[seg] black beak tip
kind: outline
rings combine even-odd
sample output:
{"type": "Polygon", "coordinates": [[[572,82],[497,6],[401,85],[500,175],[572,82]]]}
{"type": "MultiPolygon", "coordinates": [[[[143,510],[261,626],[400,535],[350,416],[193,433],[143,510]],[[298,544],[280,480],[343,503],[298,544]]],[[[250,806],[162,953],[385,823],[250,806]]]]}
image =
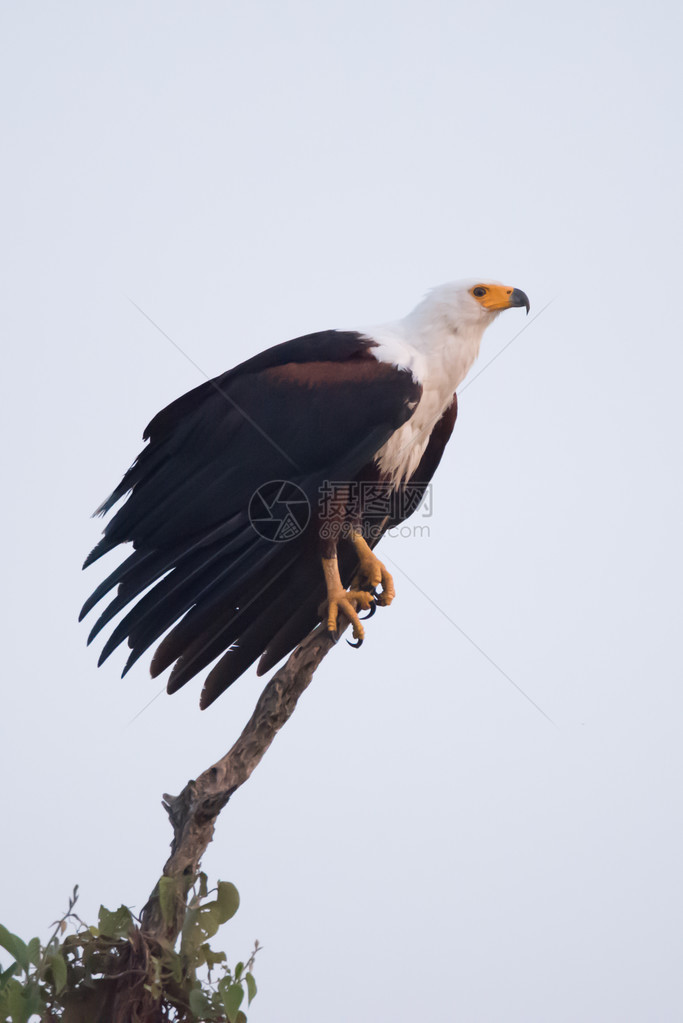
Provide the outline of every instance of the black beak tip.
{"type": "Polygon", "coordinates": [[[529,315],[530,305],[529,299],[526,294],[522,291],[520,289],[514,288],[511,297],[511,306],[518,307],[524,306],[526,309],[526,314],[529,315]]]}

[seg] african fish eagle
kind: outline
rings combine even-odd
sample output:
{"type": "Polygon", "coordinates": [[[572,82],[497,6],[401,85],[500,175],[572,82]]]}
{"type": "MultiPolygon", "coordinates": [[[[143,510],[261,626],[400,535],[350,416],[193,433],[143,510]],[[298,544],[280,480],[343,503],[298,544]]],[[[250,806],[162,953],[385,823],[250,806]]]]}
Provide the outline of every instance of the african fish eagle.
{"type": "Polygon", "coordinates": [[[411,514],[438,466],[457,417],[456,390],[478,355],[483,332],[503,309],[530,306],[523,291],[494,282],[473,280],[445,284],[432,290],[405,319],[364,330],[329,330],[300,337],[273,347],[181,396],[152,418],[144,434],[147,445],[97,512],[105,514],[126,494],[128,498],[106,525],[102,538],[85,561],[84,568],[120,544],[132,542],[133,552],[99,585],[81,610],[81,618],[116,586],[116,593],[91,630],[89,642],[126,606],[136,601],[112,631],[99,659],[100,664],[126,639],[131,650],[123,673],[163,635],[150,663],[153,677],[173,665],[166,689],[172,693],[218,658],[205,681],[199,705],[206,708],[258,658],[260,675],[293,649],[321,620],[335,632],[341,615],[349,621],[358,646],[365,632],[358,613],[391,604],[395,594],[392,577],[372,551],[384,532],[411,514]],[[358,502],[358,487],[368,494],[390,496],[391,502],[358,502]],[[286,521],[290,527],[279,535],[268,528],[286,521]]]}

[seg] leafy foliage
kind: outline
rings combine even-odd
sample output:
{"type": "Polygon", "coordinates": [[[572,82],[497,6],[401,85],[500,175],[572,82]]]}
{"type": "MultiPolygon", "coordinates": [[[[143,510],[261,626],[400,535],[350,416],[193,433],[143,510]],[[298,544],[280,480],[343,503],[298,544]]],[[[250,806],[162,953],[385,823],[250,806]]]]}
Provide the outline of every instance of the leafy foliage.
{"type": "MultiPolygon", "coordinates": [[[[257,991],[252,972],[258,941],[249,959],[230,968],[224,951],[214,951],[209,943],[222,925],[235,915],[240,902],[236,887],[228,882],[220,882],[209,892],[206,875],[200,872],[190,892],[179,948],[148,938],[126,905],[112,911],[100,906],[97,926],[87,926],[74,911],[78,896],[78,885],[74,888],[66,914],[56,922],[54,932],[44,947],[37,936],[27,943],[0,924],[0,948],[9,954],[11,962],[5,969],[0,964],[0,1023],[26,1023],[37,1018],[46,1023],[193,1023],[247,1023],[243,1005],[250,1005],[257,991]]],[[[178,894],[175,880],[163,876],[157,888],[163,916],[172,916],[178,894]]]]}

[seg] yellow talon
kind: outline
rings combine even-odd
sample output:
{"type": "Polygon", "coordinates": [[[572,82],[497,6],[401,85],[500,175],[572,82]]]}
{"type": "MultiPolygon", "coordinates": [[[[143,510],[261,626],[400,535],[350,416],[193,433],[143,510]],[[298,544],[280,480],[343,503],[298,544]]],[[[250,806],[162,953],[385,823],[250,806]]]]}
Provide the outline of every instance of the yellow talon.
{"type": "Polygon", "coordinates": [[[377,603],[381,606],[389,606],[395,597],[395,591],[393,578],[384,565],[376,556],[370,548],[360,532],[354,532],[351,538],[359,559],[359,577],[367,582],[372,590],[381,584],[382,592],[377,598],[377,603]]]}
{"type": "Polygon", "coordinates": [[[328,608],[327,627],[329,631],[336,631],[340,612],[351,623],[354,638],[362,640],[364,636],[364,630],[356,610],[369,610],[372,604],[373,598],[369,592],[352,590],[346,591],[342,589],[341,592],[335,593],[328,596],[328,608]]]}
{"type": "Polygon", "coordinates": [[[345,590],[340,577],[336,558],[327,559],[323,557],[322,561],[327,587],[327,629],[331,632],[336,632],[340,612],[352,626],[354,638],[362,642],[364,635],[364,629],[360,621],[357,611],[362,610],[366,611],[370,609],[374,599],[372,594],[365,590],[345,590]]]}

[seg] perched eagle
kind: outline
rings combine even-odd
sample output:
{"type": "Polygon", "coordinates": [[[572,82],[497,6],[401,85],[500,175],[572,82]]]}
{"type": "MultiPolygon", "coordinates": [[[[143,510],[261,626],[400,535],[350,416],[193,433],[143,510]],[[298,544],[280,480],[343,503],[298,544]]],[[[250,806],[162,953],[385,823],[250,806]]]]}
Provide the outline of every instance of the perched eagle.
{"type": "Polygon", "coordinates": [[[445,284],[431,291],[405,319],[363,331],[328,330],[281,343],[186,393],[155,416],[144,433],[147,445],[98,512],[103,515],[128,494],[84,564],[85,568],[119,544],[132,543],[133,551],[97,588],[82,608],[81,618],[116,587],[116,593],[91,630],[89,642],[122,610],[135,601],[104,644],[100,664],[126,639],[131,651],[123,673],[163,635],[150,663],[153,677],[173,665],[167,688],[171,694],[218,658],[205,680],[200,706],[207,707],[258,658],[260,675],[291,651],[321,619],[335,632],[340,614],[350,622],[358,646],[365,635],[358,613],[390,604],[394,596],[393,579],[372,551],[382,535],[414,511],[441,458],[457,417],[456,390],[477,356],[484,330],[504,308],[530,306],[522,290],[478,280],[445,284]]]}

